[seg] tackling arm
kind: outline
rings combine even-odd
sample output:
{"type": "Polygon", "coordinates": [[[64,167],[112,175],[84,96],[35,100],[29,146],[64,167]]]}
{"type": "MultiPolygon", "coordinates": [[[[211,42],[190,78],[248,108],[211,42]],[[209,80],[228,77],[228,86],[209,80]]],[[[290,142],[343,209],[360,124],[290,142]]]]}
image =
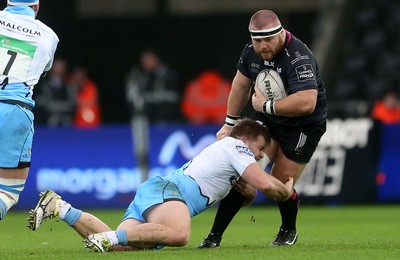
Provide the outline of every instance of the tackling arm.
{"type": "Polygon", "coordinates": [[[235,189],[245,197],[245,201],[243,203],[242,208],[251,204],[255,198],[257,194],[257,190],[253,186],[249,184],[241,178],[239,178],[237,182],[234,185],[234,189],[235,189]]]}
{"type": "Polygon", "coordinates": [[[264,194],[269,196],[279,201],[285,201],[290,198],[293,192],[293,178],[290,177],[288,181],[284,185],[281,181],[270,175],[265,173],[259,166],[256,162],[247,167],[242,176],[245,181],[259,190],[264,194]]]}

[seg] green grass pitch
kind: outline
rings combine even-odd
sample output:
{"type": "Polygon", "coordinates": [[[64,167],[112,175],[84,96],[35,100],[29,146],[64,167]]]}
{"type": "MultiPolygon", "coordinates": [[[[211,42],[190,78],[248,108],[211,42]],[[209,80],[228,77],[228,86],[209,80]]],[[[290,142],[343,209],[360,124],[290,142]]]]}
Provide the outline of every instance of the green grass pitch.
{"type": "MultiPolygon", "coordinates": [[[[30,231],[26,226],[27,211],[10,211],[4,220],[0,222],[1,241],[0,246],[0,259],[148,259],[209,259],[358,259],[400,259],[400,205],[362,206],[315,207],[307,206],[301,206],[298,221],[299,241],[294,247],[268,247],[270,242],[277,231],[280,223],[280,219],[277,207],[273,205],[262,207],[249,207],[241,210],[225,233],[220,249],[199,250],[196,246],[208,232],[212,224],[216,209],[212,208],[195,217],[192,222],[191,240],[187,246],[180,248],[166,248],[156,251],[116,252],[101,254],[92,253],[83,247],[82,239],[68,226],[57,219],[47,220],[38,231],[30,231]]],[[[118,225],[124,213],[124,209],[119,210],[88,210],[109,224],[113,229],[118,225]]]]}

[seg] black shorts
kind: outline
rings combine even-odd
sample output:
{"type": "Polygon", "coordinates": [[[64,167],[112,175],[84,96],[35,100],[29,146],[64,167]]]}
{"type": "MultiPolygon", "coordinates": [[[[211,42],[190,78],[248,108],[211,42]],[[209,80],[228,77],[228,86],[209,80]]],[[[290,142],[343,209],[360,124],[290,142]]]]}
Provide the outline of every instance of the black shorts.
{"type": "Polygon", "coordinates": [[[320,140],[322,136],[326,131],[326,121],[322,124],[316,125],[283,126],[279,126],[274,124],[268,120],[264,115],[261,120],[260,114],[255,113],[253,117],[254,119],[258,120],[263,121],[269,130],[272,138],[279,143],[282,150],[286,157],[298,163],[303,164],[307,164],[310,160],[317,147],[320,140]]]}

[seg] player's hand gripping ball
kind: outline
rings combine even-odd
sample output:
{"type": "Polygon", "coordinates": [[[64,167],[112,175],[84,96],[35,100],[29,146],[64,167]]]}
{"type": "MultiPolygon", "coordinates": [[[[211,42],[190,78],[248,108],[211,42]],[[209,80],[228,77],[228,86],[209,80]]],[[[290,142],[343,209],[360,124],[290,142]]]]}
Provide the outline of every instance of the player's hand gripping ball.
{"type": "Polygon", "coordinates": [[[261,71],[258,75],[256,79],[255,85],[259,88],[266,99],[272,101],[281,99],[287,96],[287,91],[283,82],[278,72],[274,70],[270,69],[266,69],[261,71]]]}

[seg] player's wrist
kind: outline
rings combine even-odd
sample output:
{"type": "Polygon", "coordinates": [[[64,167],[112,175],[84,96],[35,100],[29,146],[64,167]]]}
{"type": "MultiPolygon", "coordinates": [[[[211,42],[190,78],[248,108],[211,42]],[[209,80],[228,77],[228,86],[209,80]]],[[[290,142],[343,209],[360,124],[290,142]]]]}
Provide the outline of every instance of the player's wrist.
{"type": "Polygon", "coordinates": [[[225,121],[225,124],[232,127],[237,124],[237,123],[240,118],[240,116],[231,115],[227,114],[225,121]]]}
{"type": "Polygon", "coordinates": [[[268,100],[263,103],[263,111],[265,114],[274,115],[276,114],[275,109],[275,102],[272,100],[268,100]]]}

